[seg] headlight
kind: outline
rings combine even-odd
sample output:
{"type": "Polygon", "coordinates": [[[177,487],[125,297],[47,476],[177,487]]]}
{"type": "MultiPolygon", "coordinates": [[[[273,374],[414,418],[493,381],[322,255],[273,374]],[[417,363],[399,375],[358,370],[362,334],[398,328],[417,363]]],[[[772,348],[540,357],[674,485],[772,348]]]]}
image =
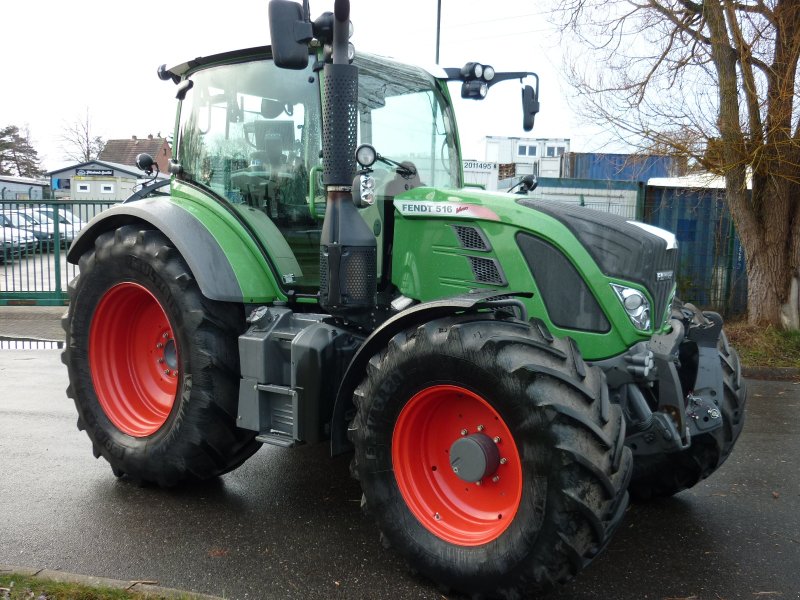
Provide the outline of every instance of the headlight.
{"type": "Polygon", "coordinates": [[[651,325],[650,312],[651,311],[649,301],[643,293],[636,289],[614,284],[611,285],[629,317],[631,321],[637,329],[644,331],[649,330],[651,325]]]}
{"type": "Polygon", "coordinates": [[[672,305],[675,299],[677,291],[677,287],[673,287],[673,289],[668,299],[663,320],[662,322],[662,326],[668,324],[670,320],[671,316],[672,309],[672,305]]]}

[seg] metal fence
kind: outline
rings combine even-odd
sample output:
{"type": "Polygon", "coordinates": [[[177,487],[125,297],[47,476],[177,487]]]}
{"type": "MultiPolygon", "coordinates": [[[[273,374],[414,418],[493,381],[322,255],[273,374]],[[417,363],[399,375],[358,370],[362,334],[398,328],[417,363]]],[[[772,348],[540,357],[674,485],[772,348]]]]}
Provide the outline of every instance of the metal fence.
{"type": "Polygon", "coordinates": [[[721,189],[689,189],[648,187],[644,207],[644,220],[648,223],[675,232],[679,249],[678,282],[678,292],[681,299],[691,302],[703,308],[710,308],[729,316],[746,313],[747,307],[747,281],[744,254],[725,202],[725,191],[721,189]]]}
{"type": "Polygon", "coordinates": [[[107,201],[35,201],[5,200],[0,203],[0,219],[2,251],[0,255],[0,304],[25,304],[58,305],[67,303],[67,283],[77,275],[77,266],[66,263],[66,252],[79,230],[93,217],[116,203],[107,201]]]}
{"type": "MultiPolygon", "coordinates": [[[[610,212],[634,219],[638,212],[644,221],[677,233],[680,253],[678,281],[680,297],[702,307],[717,310],[728,316],[746,312],[746,277],[744,255],[725,205],[723,190],[694,190],[648,187],[642,203],[609,198],[604,201],[584,201],[585,208],[610,212]]],[[[106,201],[7,201],[0,201],[3,252],[0,256],[0,305],[15,304],[61,305],[67,303],[67,283],[77,275],[77,266],[66,263],[66,250],[79,229],[97,214],[117,203],[106,201]]]]}
{"type": "Polygon", "coordinates": [[[22,339],[11,339],[0,337],[0,350],[44,350],[63,349],[65,343],[61,341],[44,340],[22,339]]]}

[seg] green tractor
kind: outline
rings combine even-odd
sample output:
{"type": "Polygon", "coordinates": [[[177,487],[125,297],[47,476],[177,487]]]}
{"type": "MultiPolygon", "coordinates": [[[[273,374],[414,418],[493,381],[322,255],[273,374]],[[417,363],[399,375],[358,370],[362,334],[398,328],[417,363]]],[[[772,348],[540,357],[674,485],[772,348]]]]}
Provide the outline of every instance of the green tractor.
{"type": "MultiPolygon", "coordinates": [[[[68,258],[81,269],[71,285],[64,357],[81,428],[118,477],[165,486],[213,478],[237,468],[265,443],[289,448],[304,443],[329,443],[333,455],[353,451],[352,472],[363,488],[363,503],[387,542],[417,570],[442,586],[470,594],[515,598],[569,580],[601,552],[620,523],[630,497],[666,497],[692,486],[718,468],[730,453],[743,425],[745,396],[737,354],[727,343],[719,316],[675,300],[677,248],[672,233],[609,214],[533,201],[528,195],[492,193],[464,186],[458,134],[447,82],[460,81],[462,97],[481,99],[496,82],[520,81],[524,129],[531,129],[538,106],[538,78],[532,73],[502,73],[478,63],[432,72],[371,55],[355,55],[349,40],[349,1],[336,0],[334,10],[311,21],[307,4],[271,0],[271,45],[195,59],[158,73],[176,84],[179,104],[169,193],[141,193],[96,217],[73,243],[68,258]]],[[[153,160],[143,155],[139,164],[149,172],[153,160]]]]}

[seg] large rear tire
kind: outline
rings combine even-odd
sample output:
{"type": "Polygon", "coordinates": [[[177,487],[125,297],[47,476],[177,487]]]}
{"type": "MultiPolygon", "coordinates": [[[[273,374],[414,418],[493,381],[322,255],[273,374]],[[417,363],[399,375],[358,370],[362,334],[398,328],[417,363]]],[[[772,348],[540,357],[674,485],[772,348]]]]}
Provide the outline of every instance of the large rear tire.
{"type": "Polygon", "coordinates": [[[70,308],[64,320],[67,342],[62,358],[69,371],[69,396],[73,398],[78,412],[78,427],[89,435],[95,457],[104,456],[117,476],[125,475],[138,482],[152,482],[164,486],[209,479],[238,467],[261,446],[253,440],[255,434],[236,427],[239,372],[237,338],[245,325],[242,305],[210,301],[202,295],[185,261],[162,233],[136,225],[127,225],[99,235],[94,246],[80,258],[80,274],[70,285],[70,308]]]}
{"type": "MultiPolygon", "coordinates": [[[[746,387],[742,379],[740,360],[737,352],[728,342],[723,330],[717,345],[723,378],[723,398],[718,404],[723,420],[722,426],[710,432],[693,437],[691,446],[680,452],[636,457],[630,489],[632,498],[639,501],[668,497],[692,487],[715,472],[729,456],[744,426],[746,399],[746,387]]],[[[682,358],[682,379],[693,379],[697,366],[692,364],[692,343],[686,343],[689,349],[682,358]]],[[[674,309],[682,312],[688,321],[706,318],[694,306],[676,301],[674,309]]]]}
{"type": "Polygon", "coordinates": [[[631,463],[630,449],[624,447],[625,425],[619,407],[609,403],[603,372],[584,364],[572,342],[554,339],[542,327],[478,314],[434,321],[396,335],[383,352],[370,361],[367,376],[355,393],[356,415],[349,433],[355,446],[353,469],[362,486],[368,511],[374,516],[385,540],[417,570],[440,584],[470,595],[514,598],[570,579],[604,548],[625,512],[631,463]]]}

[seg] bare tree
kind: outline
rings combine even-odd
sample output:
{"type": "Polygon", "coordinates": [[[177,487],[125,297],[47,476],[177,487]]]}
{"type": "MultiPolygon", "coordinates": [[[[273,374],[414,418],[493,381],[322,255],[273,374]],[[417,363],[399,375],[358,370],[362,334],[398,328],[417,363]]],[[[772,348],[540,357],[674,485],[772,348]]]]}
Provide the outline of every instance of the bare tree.
{"type": "Polygon", "coordinates": [[[94,135],[90,117],[88,106],[85,112],[85,116],[81,118],[77,118],[74,122],[64,125],[62,132],[61,140],[65,159],[80,162],[88,162],[97,158],[105,144],[104,140],[100,136],[94,135]]]}
{"type": "Polygon", "coordinates": [[[791,0],[556,0],[565,38],[577,40],[581,55],[571,62],[570,78],[579,93],[579,104],[584,115],[611,125],[624,140],[644,147],[656,145],[692,159],[698,165],[725,178],[727,202],[744,249],[747,263],[749,323],[798,326],[798,285],[800,281],[800,117],[798,71],[800,52],[800,1],[791,0]]]}

